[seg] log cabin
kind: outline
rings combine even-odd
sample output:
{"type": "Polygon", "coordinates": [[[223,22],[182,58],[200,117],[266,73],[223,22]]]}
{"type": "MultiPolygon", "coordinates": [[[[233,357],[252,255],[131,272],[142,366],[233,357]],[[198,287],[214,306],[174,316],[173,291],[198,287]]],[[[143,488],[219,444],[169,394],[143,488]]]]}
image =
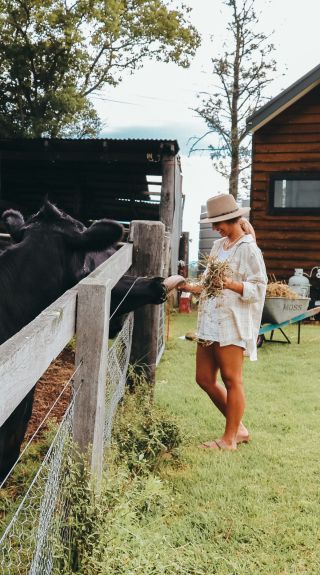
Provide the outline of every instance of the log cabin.
{"type": "Polygon", "coordinates": [[[274,274],[278,280],[287,280],[293,273],[295,268],[303,268],[308,275],[315,266],[320,266],[320,64],[266,104],[247,119],[248,131],[252,131],[252,168],[251,191],[251,211],[250,220],[255,229],[258,243],[264,254],[268,274],[274,274]]]}

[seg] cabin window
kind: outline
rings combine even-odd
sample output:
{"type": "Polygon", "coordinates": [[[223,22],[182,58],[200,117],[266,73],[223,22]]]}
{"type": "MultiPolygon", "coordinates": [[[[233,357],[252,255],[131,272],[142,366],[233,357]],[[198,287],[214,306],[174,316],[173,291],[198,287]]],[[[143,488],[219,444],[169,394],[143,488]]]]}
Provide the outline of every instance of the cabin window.
{"type": "Polygon", "coordinates": [[[270,181],[270,194],[269,213],[274,214],[300,214],[311,215],[320,214],[320,173],[296,174],[280,174],[271,176],[270,181]]]}

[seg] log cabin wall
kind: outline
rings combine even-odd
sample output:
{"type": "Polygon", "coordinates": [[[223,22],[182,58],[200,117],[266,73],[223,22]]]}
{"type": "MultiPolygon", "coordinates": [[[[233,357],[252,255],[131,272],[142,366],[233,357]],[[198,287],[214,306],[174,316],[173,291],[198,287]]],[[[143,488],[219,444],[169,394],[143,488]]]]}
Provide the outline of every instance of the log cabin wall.
{"type": "Polygon", "coordinates": [[[308,274],[315,265],[320,266],[320,214],[318,209],[310,210],[306,213],[273,213],[270,204],[272,178],[277,174],[288,175],[288,179],[297,176],[309,178],[311,173],[320,176],[320,85],[311,91],[284,111],[272,119],[253,134],[252,152],[251,220],[256,232],[258,245],[262,250],[265,260],[268,274],[274,274],[278,280],[286,280],[293,274],[294,268],[303,268],[308,274]]]}

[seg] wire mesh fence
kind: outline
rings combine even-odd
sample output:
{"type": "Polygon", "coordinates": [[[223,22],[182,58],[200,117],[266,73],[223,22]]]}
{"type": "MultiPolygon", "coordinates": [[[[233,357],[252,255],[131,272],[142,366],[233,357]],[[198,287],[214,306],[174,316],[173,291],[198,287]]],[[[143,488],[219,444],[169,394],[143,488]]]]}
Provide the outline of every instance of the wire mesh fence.
{"type": "Polygon", "coordinates": [[[130,312],[120,332],[108,352],[107,373],[106,402],[106,412],[104,432],[104,440],[106,445],[110,443],[113,420],[117,405],[124,394],[126,381],[126,377],[130,356],[133,328],[134,314],[130,312]]]}
{"type": "Polygon", "coordinates": [[[157,349],[157,353],[156,364],[158,365],[161,359],[165,346],[165,305],[167,305],[163,303],[159,308],[159,326],[158,330],[157,349]]]}
{"type": "MultiPolygon", "coordinates": [[[[72,504],[72,491],[70,494],[70,482],[68,460],[72,438],[73,415],[75,395],[74,395],[48,451],[35,476],[0,538],[0,575],[51,575],[55,569],[55,563],[59,558],[59,554],[68,552],[68,530],[65,526],[72,504]]],[[[133,314],[129,314],[120,332],[110,348],[108,354],[106,409],[105,429],[104,436],[106,445],[110,442],[114,415],[118,404],[124,393],[127,371],[130,355],[133,324],[133,314]]]]}
{"type": "Polygon", "coordinates": [[[62,463],[67,443],[72,431],[73,401],[69,407],[59,428],[58,432],[34,478],[0,540],[0,571],[1,575],[39,574],[43,575],[51,573],[53,558],[53,546],[49,541],[54,539],[59,529],[59,523],[62,518],[61,509],[65,508],[59,496],[60,486],[63,481],[63,468],[62,463]]]}

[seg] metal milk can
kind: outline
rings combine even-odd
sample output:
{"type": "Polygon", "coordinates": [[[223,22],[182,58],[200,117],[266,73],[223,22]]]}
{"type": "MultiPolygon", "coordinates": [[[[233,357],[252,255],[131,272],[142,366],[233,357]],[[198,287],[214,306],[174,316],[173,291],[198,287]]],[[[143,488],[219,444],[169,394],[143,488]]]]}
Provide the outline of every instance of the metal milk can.
{"type": "Polygon", "coordinates": [[[308,279],[304,274],[303,269],[297,267],[294,271],[294,275],[289,278],[288,283],[291,289],[301,296],[304,297],[309,297],[310,291],[310,283],[308,279]]]}

